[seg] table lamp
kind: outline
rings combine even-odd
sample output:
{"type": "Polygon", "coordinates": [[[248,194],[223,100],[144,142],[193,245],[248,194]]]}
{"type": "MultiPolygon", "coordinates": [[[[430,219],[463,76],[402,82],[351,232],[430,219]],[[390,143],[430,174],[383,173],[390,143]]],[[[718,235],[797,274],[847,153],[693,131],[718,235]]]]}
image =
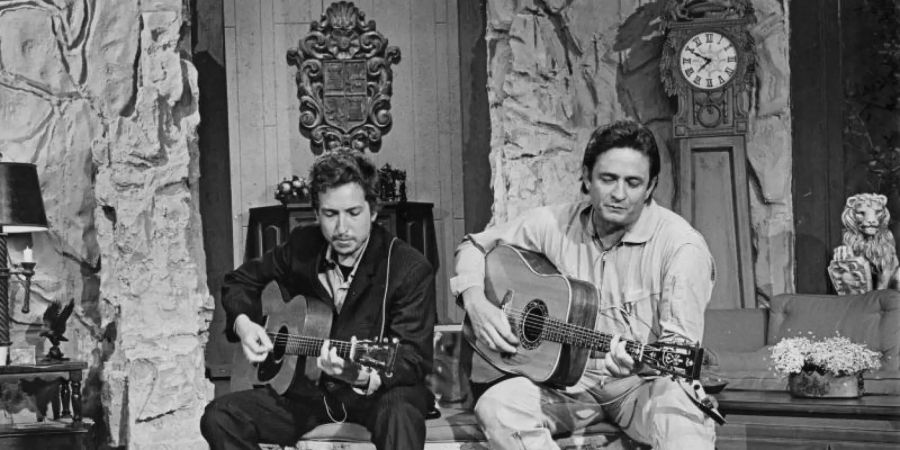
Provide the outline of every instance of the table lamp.
{"type": "Polygon", "coordinates": [[[22,312],[28,312],[30,282],[35,266],[30,248],[26,248],[22,262],[11,270],[8,263],[7,234],[46,231],[48,226],[35,165],[27,163],[0,162],[0,350],[0,365],[5,365],[8,348],[10,346],[9,281],[10,275],[23,275],[25,279],[25,301],[22,312]]]}

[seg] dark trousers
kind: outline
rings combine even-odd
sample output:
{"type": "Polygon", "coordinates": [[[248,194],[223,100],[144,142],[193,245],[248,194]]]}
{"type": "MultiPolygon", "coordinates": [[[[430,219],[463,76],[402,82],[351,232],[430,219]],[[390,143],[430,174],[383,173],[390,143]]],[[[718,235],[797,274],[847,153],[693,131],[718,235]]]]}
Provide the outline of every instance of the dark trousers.
{"type": "Polygon", "coordinates": [[[344,391],[335,396],[290,397],[277,394],[273,389],[266,387],[232,393],[214,400],[207,406],[201,421],[201,432],[213,450],[259,449],[258,443],[270,443],[282,445],[293,445],[307,432],[321,424],[344,420],[362,425],[370,431],[373,443],[380,450],[419,450],[424,448],[425,438],[425,416],[428,406],[428,390],[423,386],[397,386],[369,397],[360,396],[350,391],[344,391]]]}

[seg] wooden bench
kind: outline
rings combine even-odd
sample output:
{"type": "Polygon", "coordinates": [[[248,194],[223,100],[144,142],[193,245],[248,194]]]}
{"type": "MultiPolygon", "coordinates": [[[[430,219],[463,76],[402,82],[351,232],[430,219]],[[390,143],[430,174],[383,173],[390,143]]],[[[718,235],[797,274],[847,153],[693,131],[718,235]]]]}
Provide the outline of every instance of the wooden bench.
{"type": "MultiPolygon", "coordinates": [[[[460,366],[461,334],[460,325],[442,325],[436,327],[434,343],[435,347],[434,390],[444,403],[453,406],[441,408],[441,418],[427,420],[426,450],[488,450],[488,445],[475,417],[468,404],[471,395],[467,381],[467,368],[460,366]]],[[[298,443],[291,447],[283,447],[276,445],[261,445],[262,449],[305,450],[374,450],[369,433],[362,425],[350,423],[321,425],[304,435],[298,443]]],[[[627,450],[644,448],[629,438],[614,424],[602,422],[570,435],[558,436],[557,442],[562,450],[627,450]]]]}
{"type": "MultiPolygon", "coordinates": [[[[426,450],[489,450],[488,445],[473,413],[466,410],[448,408],[442,410],[442,418],[431,419],[426,422],[427,427],[426,450]]],[[[268,450],[280,449],[287,450],[375,450],[374,445],[370,441],[370,434],[363,426],[350,423],[338,424],[323,424],[308,433],[293,447],[282,447],[275,445],[262,445],[261,448],[268,450]]],[[[605,422],[596,424],[569,436],[559,436],[556,440],[562,450],[626,450],[643,448],[625,435],[614,425],[605,422]]]]}

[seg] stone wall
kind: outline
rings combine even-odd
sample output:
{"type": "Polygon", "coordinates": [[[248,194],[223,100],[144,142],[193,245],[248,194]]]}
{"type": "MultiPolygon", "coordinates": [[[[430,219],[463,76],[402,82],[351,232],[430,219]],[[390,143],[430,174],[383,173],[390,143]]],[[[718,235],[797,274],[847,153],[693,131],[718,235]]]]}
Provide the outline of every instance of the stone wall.
{"type": "MultiPolygon", "coordinates": [[[[671,125],[675,105],[664,94],[659,76],[659,62],[663,40],[658,19],[666,1],[645,2],[630,0],[611,2],[588,0],[487,0],[488,85],[491,122],[491,148],[492,186],[494,195],[493,222],[505,222],[532,206],[580,199],[578,184],[583,149],[590,133],[599,125],[628,116],[649,125],[659,140],[663,167],[655,197],[660,204],[670,206],[674,199],[673,147],[671,125]]],[[[778,0],[753,0],[758,21],[750,30],[757,44],[758,74],[747,139],[755,270],[758,295],[763,301],[775,294],[793,291],[793,222],[791,208],[791,128],[789,102],[788,27],[786,4],[778,0]]]]}
{"type": "MultiPolygon", "coordinates": [[[[65,355],[89,362],[84,388],[86,415],[97,421],[98,439],[102,445],[142,448],[196,448],[204,445],[198,430],[199,417],[212,392],[204,376],[203,350],[212,302],[207,290],[198,203],[197,92],[196,71],[179,49],[190,27],[183,0],[75,0],[63,2],[0,0],[0,152],[4,160],[31,162],[37,164],[51,231],[9,240],[11,258],[17,262],[25,245],[33,243],[37,265],[30,314],[21,313],[22,288],[12,283],[13,348],[37,348],[39,358],[48,348],[36,335],[47,302],[75,299],[76,307],[66,334],[70,340],[62,348],[65,355]]],[[[34,420],[14,405],[3,404],[0,421],[34,420]]]]}

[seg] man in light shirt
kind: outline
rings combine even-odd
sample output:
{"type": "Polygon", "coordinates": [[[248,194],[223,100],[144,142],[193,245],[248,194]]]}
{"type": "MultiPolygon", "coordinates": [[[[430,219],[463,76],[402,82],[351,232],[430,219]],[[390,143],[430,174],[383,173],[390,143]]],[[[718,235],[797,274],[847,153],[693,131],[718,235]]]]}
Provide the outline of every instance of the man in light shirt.
{"type": "Polygon", "coordinates": [[[385,374],[362,369],[358,364],[345,360],[325,341],[316,362],[323,373],[320,383],[311,383],[301,373],[283,396],[268,386],[229,394],[210,402],[201,421],[201,431],[213,450],[257,448],[259,443],[293,444],[308,431],[321,423],[350,421],[362,424],[371,432],[373,442],[379,450],[417,450],[424,447],[426,414],[432,398],[424,382],[433,365],[433,334],[435,315],[434,270],[424,256],[377,224],[378,173],[373,164],[358,151],[334,151],[317,158],[310,172],[310,193],[318,224],[294,229],[286,242],[225,275],[222,304],[226,313],[226,333],[231,341],[239,340],[249,362],[262,362],[274,347],[262,323],[261,290],[274,279],[293,298],[302,294],[308,301],[323,302],[333,315],[330,336],[320,336],[347,342],[354,338],[388,337],[400,340],[392,372],[385,374]]]}
{"type": "Polygon", "coordinates": [[[696,406],[685,385],[641,368],[627,352],[620,337],[647,343],[658,341],[697,343],[702,338],[705,311],[714,285],[714,264],[704,238],[681,217],[655,203],[652,198],[660,169],[660,157],[653,135],[647,128],[633,121],[621,121],[595,130],[586,146],[581,175],[581,191],[589,196],[583,201],[537,208],[509,222],[466,237],[456,250],[456,275],[451,281],[451,288],[465,310],[476,338],[494,351],[516,353],[518,342],[504,313],[486,298],[484,286],[485,254],[502,243],[543,254],[566,276],[590,282],[599,289],[600,304],[595,329],[614,335],[609,351],[589,361],[587,369],[576,385],[561,390],[539,385],[522,376],[472,378],[473,383],[493,382],[477,400],[475,412],[493,449],[557,449],[552,437],[604,420],[618,424],[632,439],[657,449],[714,449],[715,423],[696,406]]]}

